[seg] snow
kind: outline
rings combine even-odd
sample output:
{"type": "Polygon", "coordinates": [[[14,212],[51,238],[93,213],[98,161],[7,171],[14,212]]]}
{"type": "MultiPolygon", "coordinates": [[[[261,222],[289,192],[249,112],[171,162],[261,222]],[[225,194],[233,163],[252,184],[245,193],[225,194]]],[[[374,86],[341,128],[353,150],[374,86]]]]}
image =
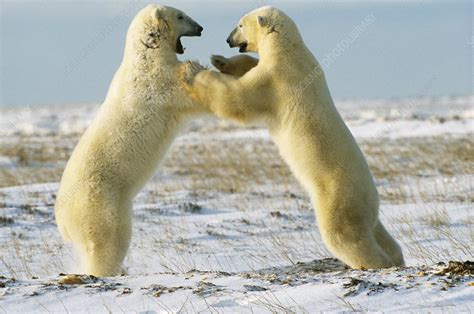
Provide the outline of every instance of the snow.
{"type": "MultiPolygon", "coordinates": [[[[325,248],[318,233],[311,204],[307,196],[290,176],[286,178],[277,157],[261,153],[260,148],[276,153],[267,130],[260,127],[245,128],[211,118],[202,118],[195,121],[180,135],[159,171],[134,200],[134,224],[132,244],[124,264],[127,275],[110,278],[96,278],[84,276],[66,276],[77,271],[77,259],[71,247],[63,243],[56,228],[53,209],[58,183],[43,177],[35,178],[32,184],[0,187],[0,310],[4,312],[243,312],[332,312],[355,311],[414,312],[469,312],[474,310],[474,266],[468,263],[458,264],[448,262],[473,260],[474,228],[473,192],[474,174],[472,162],[447,156],[463,170],[449,176],[441,164],[439,169],[422,168],[410,175],[388,173],[375,179],[381,195],[381,220],[402,246],[408,267],[379,270],[350,270],[333,258],[325,248]],[[262,159],[251,166],[245,164],[254,154],[262,159]],[[454,265],[465,267],[465,271],[442,271],[454,265]],[[199,158],[210,158],[208,168],[202,169],[199,158]],[[213,164],[232,152],[227,164],[213,164]]],[[[415,138],[451,146],[454,141],[463,141],[462,149],[472,151],[473,112],[474,97],[456,97],[379,100],[341,101],[336,104],[358,141],[367,145],[382,145],[380,149],[400,154],[392,147],[397,139],[417,146],[415,138]]],[[[98,105],[75,105],[64,107],[35,107],[28,109],[3,109],[0,124],[1,146],[8,147],[27,141],[26,148],[59,145],[72,148],[98,109],[98,105]]],[[[15,155],[4,149],[0,155],[2,170],[32,171],[44,164],[40,159],[22,167],[15,155]]],[[[62,169],[64,162],[43,161],[48,167],[62,169]]],[[[420,152],[421,164],[433,157],[420,152]]],[[[378,159],[369,154],[369,161],[378,159]]]]}
{"type": "MultiPolygon", "coordinates": [[[[373,100],[343,101],[337,102],[336,105],[355,136],[359,138],[379,136],[395,137],[422,136],[441,134],[459,134],[472,133],[474,129],[474,96],[430,98],[415,98],[399,100],[373,100]]],[[[100,105],[88,104],[78,104],[65,107],[53,106],[47,106],[39,107],[35,106],[18,109],[14,108],[3,110],[0,122],[0,137],[13,134],[30,135],[58,134],[65,135],[80,133],[89,125],[100,105]]],[[[213,134],[209,136],[220,136],[265,137],[267,133],[263,130],[257,132],[242,130],[232,135],[224,134],[213,134]]]]}

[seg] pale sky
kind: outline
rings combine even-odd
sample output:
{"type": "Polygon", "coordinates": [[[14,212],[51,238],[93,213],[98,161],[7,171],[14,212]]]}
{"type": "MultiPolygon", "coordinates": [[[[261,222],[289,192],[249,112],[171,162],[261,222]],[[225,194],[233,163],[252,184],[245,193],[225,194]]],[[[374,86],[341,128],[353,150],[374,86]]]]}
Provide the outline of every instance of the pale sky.
{"type": "Polygon", "coordinates": [[[104,98],[113,75],[121,61],[127,27],[134,15],[147,3],[158,3],[173,6],[184,11],[205,28],[201,38],[183,38],[183,44],[187,49],[181,59],[197,59],[207,64],[209,55],[217,53],[229,56],[239,53],[234,49],[230,49],[224,40],[242,15],[261,5],[273,5],[287,12],[297,24],[308,47],[320,62],[333,51],[369,14],[374,16],[373,23],[367,26],[357,39],[345,48],[325,72],[331,92],[335,98],[383,98],[417,96],[463,95],[472,94],[472,50],[473,46],[471,1],[243,1],[66,1],[22,1],[1,2],[1,51],[0,58],[1,76],[0,102],[1,106],[48,104],[101,103],[104,98]]]}

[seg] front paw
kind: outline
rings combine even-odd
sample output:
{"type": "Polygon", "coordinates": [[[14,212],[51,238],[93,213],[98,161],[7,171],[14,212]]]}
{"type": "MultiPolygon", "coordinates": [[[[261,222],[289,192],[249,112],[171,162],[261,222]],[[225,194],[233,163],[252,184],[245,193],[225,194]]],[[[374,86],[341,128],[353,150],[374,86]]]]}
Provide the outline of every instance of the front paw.
{"type": "Polygon", "coordinates": [[[215,67],[220,71],[224,73],[225,73],[229,63],[229,59],[224,57],[225,56],[217,55],[212,55],[211,58],[211,62],[213,65],[215,67]]]}
{"type": "Polygon", "coordinates": [[[188,60],[188,61],[183,62],[180,73],[180,78],[184,83],[189,85],[192,84],[194,77],[200,72],[204,70],[206,70],[207,69],[197,62],[188,60]]]}

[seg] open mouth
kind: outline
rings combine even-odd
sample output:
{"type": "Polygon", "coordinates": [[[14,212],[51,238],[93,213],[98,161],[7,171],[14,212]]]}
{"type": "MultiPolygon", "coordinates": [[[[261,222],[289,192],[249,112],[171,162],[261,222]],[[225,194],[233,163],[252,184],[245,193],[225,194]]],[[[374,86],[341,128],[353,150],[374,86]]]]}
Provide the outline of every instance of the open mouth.
{"type": "Polygon", "coordinates": [[[179,54],[183,54],[185,49],[182,44],[180,38],[181,40],[181,36],[177,38],[176,47],[176,53],[179,54]]]}
{"type": "Polygon", "coordinates": [[[239,47],[239,52],[246,52],[247,44],[248,43],[244,42],[240,44],[239,47]]]}
{"type": "Polygon", "coordinates": [[[179,36],[178,37],[176,41],[176,45],[175,50],[177,54],[183,54],[185,50],[181,42],[181,37],[185,36],[188,37],[200,37],[203,30],[202,26],[196,23],[194,23],[194,25],[193,30],[183,33],[179,36]]]}

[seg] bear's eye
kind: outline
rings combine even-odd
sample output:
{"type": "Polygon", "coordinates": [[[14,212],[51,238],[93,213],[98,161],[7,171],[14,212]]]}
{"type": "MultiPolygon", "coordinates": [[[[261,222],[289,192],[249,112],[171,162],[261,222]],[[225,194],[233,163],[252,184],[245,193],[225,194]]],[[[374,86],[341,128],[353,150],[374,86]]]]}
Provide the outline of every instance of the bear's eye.
{"type": "Polygon", "coordinates": [[[184,17],[181,15],[179,15],[178,18],[178,20],[182,20],[184,17]]]}
{"type": "Polygon", "coordinates": [[[239,28],[242,28],[243,27],[241,23],[239,26],[239,28]]]}

